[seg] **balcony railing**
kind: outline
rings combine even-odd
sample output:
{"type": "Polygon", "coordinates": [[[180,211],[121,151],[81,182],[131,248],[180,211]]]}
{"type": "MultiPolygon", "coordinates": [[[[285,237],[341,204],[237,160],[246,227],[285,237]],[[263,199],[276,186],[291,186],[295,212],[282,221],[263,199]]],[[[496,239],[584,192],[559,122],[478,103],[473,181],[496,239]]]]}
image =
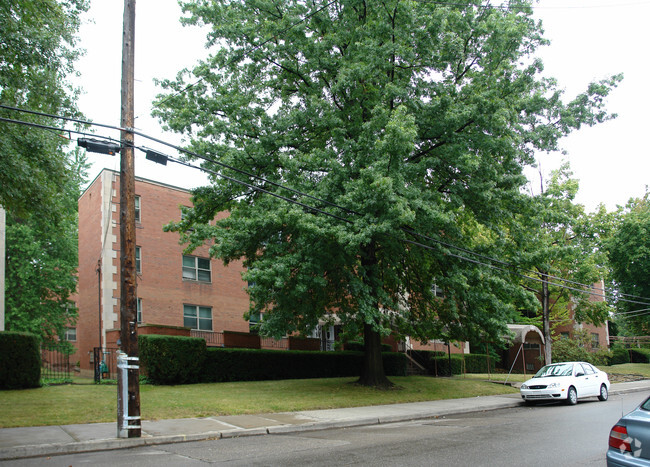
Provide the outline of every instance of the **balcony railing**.
{"type": "Polygon", "coordinates": [[[209,331],[191,330],[190,335],[192,337],[196,337],[205,339],[207,346],[218,347],[224,347],[224,342],[223,333],[221,332],[209,331]]]}
{"type": "Polygon", "coordinates": [[[285,350],[289,350],[288,339],[286,338],[281,338],[280,340],[276,340],[272,338],[265,337],[261,337],[261,348],[264,349],[285,350]]]}

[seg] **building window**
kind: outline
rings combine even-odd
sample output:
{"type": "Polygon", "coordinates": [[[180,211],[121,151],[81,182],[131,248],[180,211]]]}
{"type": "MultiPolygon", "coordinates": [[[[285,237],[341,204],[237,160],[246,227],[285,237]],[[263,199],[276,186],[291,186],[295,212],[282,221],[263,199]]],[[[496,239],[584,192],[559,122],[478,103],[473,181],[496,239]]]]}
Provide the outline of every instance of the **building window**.
{"type": "Polygon", "coordinates": [[[592,333],[591,336],[591,345],[593,349],[599,348],[599,334],[597,333],[592,333]]]}
{"type": "Polygon", "coordinates": [[[190,305],[183,305],[183,320],[184,326],[192,329],[208,331],[212,331],[212,309],[209,307],[190,305]]]}
{"type": "Polygon", "coordinates": [[[64,340],[73,342],[77,340],[77,332],[75,327],[71,327],[66,329],[64,337],[64,340]]]}
{"type": "Polygon", "coordinates": [[[141,298],[137,298],[137,304],[136,317],[137,323],[142,323],[142,300],[141,298]]]}
{"type": "Polygon", "coordinates": [[[141,247],[137,246],[136,245],[135,252],[135,265],[136,273],[140,275],[142,271],[141,266],[141,247]]]}
{"type": "Polygon", "coordinates": [[[432,285],[432,289],[431,289],[434,296],[438,298],[444,298],[444,293],[443,289],[438,286],[435,283],[432,285]]]}
{"type": "Polygon", "coordinates": [[[139,196],[135,196],[134,202],[135,206],[135,222],[140,224],[141,220],[141,197],[139,196]]]}
{"type": "Polygon", "coordinates": [[[568,332],[561,332],[560,335],[560,339],[562,340],[566,340],[570,339],[570,333],[568,332]]]}
{"type": "Polygon", "coordinates": [[[540,344],[536,343],[524,343],[523,348],[526,350],[539,350],[540,348],[540,344]]]}
{"type": "Polygon", "coordinates": [[[262,320],[263,314],[264,313],[258,312],[254,312],[250,314],[249,321],[249,332],[252,334],[257,334],[259,331],[259,326],[262,320]]]}
{"type": "Polygon", "coordinates": [[[210,259],[183,255],[182,277],[186,280],[193,280],[207,282],[211,282],[211,270],[210,259]]]}

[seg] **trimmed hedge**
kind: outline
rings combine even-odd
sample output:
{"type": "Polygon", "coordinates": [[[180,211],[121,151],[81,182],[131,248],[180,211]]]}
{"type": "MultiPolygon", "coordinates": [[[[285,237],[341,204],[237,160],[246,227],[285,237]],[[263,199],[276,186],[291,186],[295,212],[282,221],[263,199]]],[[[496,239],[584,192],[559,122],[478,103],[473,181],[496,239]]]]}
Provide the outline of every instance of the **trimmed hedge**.
{"type": "Polygon", "coordinates": [[[148,335],[139,335],[138,341],[141,366],[151,382],[155,384],[162,384],[169,385],[195,383],[199,381],[204,370],[204,364],[206,353],[206,344],[204,339],[178,336],[148,335]]]}
{"type": "MultiPolygon", "coordinates": [[[[362,352],[365,350],[365,346],[364,342],[360,341],[350,341],[345,343],[344,347],[346,351],[355,351],[362,352]]],[[[392,352],[392,345],[382,343],[381,346],[382,352],[392,352]]]]}
{"type": "Polygon", "coordinates": [[[15,389],[34,388],[40,386],[41,364],[41,359],[39,345],[39,338],[34,334],[6,331],[0,332],[0,389],[15,389]]]}
{"type": "MultiPolygon", "coordinates": [[[[359,375],[362,365],[363,353],[351,351],[323,352],[315,351],[291,351],[223,348],[208,348],[202,381],[208,382],[268,380],[323,378],[353,376],[359,375]]],[[[403,354],[388,352],[383,354],[385,373],[390,376],[406,376],[407,360],[403,354]]]]}
{"type": "MultiPolygon", "coordinates": [[[[465,373],[488,373],[487,354],[451,354],[450,357],[442,352],[436,351],[418,351],[418,355],[426,361],[425,367],[430,374],[436,374],[436,370],[439,376],[449,376],[452,374],[463,374],[463,368],[465,373]],[[451,361],[451,373],[450,370],[450,359],[451,361]]],[[[496,362],[491,358],[490,367],[494,368],[496,362]]]]}
{"type": "Polygon", "coordinates": [[[650,349],[645,349],[637,348],[635,349],[629,349],[630,363],[650,363],[650,349]]]}
{"type": "MultiPolygon", "coordinates": [[[[309,351],[291,351],[210,347],[206,348],[204,339],[173,336],[143,335],[139,336],[140,358],[148,378],[152,383],[166,385],[211,382],[269,380],[342,377],[360,375],[364,353],[351,351],[331,352],[309,351]]],[[[389,376],[406,376],[407,357],[400,353],[385,352],[383,356],[385,373],[389,376]]]]}
{"type": "Polygon", "coordinates": [[[611,350],[611,357],[608,364],[611,365],[630,363],[630,354],[627,349],[619,347],[613,347],[611,350]]]}

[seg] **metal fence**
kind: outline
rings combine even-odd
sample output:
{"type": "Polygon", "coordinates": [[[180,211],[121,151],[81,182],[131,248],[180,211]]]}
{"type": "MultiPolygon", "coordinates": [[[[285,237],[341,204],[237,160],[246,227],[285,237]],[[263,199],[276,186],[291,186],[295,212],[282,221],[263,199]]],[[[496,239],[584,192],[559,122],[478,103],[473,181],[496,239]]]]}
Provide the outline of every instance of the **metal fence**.
{"type": "Polygon", "coordinates": [[[96,347],[93,349],[94,377],[95,383],[99,383],[103,380],[113,380],[117,379],[117,354],[118,348],[102,348],[96,347]]]}
{"type": "Polygon", "coordinates": [[[41,350],[41,379],[69,379],[73,371],[73,365],[70,361],[70,353],[48,348],[42,345],[41,350]]]}

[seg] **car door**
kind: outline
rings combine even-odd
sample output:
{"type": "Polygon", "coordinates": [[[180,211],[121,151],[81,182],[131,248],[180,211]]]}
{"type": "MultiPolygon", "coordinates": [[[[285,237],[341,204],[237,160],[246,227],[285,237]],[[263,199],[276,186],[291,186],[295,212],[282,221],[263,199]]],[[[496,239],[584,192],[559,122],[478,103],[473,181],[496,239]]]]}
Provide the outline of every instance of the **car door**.
{"type": "Polygon", "coordinates": [[[597,375],[595,371],[592,366],[586,363],[582,363],[578,365],[583,369],[584,377],[584,385],[585,391],[583,394],[584,397],[591,396],[597,396],[599,393],[599,380],[597,375]]]}
{"type": "Polygon", "coordinates": [[[576,388],[578,397],[580,398],[589,396],[592,390],[589,386],[589,379],[588,379],[584,369],[580,363],[574,364],[573,379],[573,383],[576,388]]]}

